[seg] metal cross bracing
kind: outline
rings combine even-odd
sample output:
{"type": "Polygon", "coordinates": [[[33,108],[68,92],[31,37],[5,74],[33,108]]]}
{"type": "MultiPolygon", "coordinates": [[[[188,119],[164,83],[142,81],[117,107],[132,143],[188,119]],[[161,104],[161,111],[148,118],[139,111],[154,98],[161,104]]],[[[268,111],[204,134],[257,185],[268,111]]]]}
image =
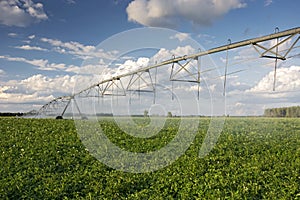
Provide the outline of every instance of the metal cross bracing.
{"type": "Polygon", "coordinates": [[[130,79],[128,84],[126,88],[127,91],[147,92],[154,92],[155,90],[155,84],[153,81],[152,76],[149,69],[144,71],[135,73],[135,74],[130,75],[130,79]]]}
{"type": "Polygon", "coordinates": [[[45,115],[46,116],[51,116],[56,114],[55,111],[59,109],[63,109],[62,110],[61,116],[63,116],[73,97],[71,96],[64,96],[53,99],[49,102],[41,107],[37,114],[37,115],[41,116],[45,115]]]}
{"type": "MultiPolygon", "coordinates": [[[[227,73],[228,61],[228,51],[234,49],[246,46],[252,46],[259,55],[260,58],[275,59],[275,68],[273,90],[275,90],[276,84],[276,72],[278,60],[285,60],[289,58],[288,55],[300,39],[300,27],[279,32],[278,28],[275,29],[275,33],[264,36],[246,40],[232,43],[230,39],[228,40],[228,44],[205,51],[200,51],[194,54],[177,57],[174,56],[170,59],[129,72],[122,74],[100,81],[81,91],[69,96],[59,97],[44,105],[39,111],[39,114],[46,113],[48,109],[57,108],[59,103],[63,104],[63,110],[60,116],[62,117],[65,113],[67,108],[72,100],[73,100],[81,116],[81,113],[75,100],[75,97],[103,97],[108,95],[111,96],[125,96],[133,91],[142,92],[150,92],[154,94],[154,103],[155,101],[156,82],[157,68],[168,65],[172,65],[169,80],[172,81],[189,82],[198,84],[198,98],[199,100],[200,75],[210,70],[201,71],[201,57],[220,52],[226,51],[226,57],[224,77],[224,91],[223,95],[225,95],[226,87],[226,76],[232,73],[227,73]],[[276,40],[274,44],[267,48],[263,42],[272,41],[276,40]],[[289,47],[283,51],[279,51],[279,48],[284,44],[289,44],[289,47]],[[149,71],[154,69],[156,70],[154,78],[149,71]],[[196,67],[190,67],[196,62],[196,67]],[[122,81],[127,78],[126,84],[122,81]],[[291,44],[288,42],[293,41],[291,44]]],[[[237,72],[244,71],[242,70],[238,70],[237,72]]]]}

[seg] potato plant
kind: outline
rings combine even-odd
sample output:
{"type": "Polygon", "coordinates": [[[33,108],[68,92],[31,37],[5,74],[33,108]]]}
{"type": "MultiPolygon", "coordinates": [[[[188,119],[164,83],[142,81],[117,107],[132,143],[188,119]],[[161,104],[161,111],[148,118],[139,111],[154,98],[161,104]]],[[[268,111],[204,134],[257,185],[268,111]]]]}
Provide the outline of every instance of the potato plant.
{"type": "MultiPolygon", "coordinates": [[[[85,146],[80,142],[73,120],[33,119],[10,118],[0,118],[0,199],[300,199],[300,118],[227,118],[224,127],[222,134],[213,150],[205,158],[199,158],[198,153],[209,124],[209,118],[200,118],[199,130],[194,141],[186,152],[172,164],[157,171],[146,173],[128,173],[109,168],[90,155],[85,146]]],[[[170,118],[159,134],[147,139],[139,139],[126,135],[111,118],[99,122],[106,131],[107,137],[116,144],[129,151],[138,152],[153,151],[162,147],[171,140],[176,134],[179,119],[170,118]]]]}

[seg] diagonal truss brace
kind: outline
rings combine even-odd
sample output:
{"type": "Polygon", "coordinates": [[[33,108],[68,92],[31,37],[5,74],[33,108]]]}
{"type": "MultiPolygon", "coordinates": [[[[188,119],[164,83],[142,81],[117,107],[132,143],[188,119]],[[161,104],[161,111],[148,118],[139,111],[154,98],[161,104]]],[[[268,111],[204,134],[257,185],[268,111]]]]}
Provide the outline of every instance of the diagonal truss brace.
{"type": "Polygon", "coordinates": [[[154,92],[155,90],[155,85],[153,82],[152,76],[151,75],[150,70],[144,70],[146,71],[138,72],[136,73],[131,75],[129,82],[126,88],[127,91],[147,92],[154,92]],[[134,84],[135,85],[138,84],[138,88],[134,88],[134,84]],[[142,83],[144,85],[141,85],[141,81],[142,83]],[[147,79],[148,77],[148,81],[147,79]],[[146,89],[143,89],[144,88],[146,89]]]}
{"type": "Polygon", "coordinates": [[[101,92],[101,96],[107,95],[114,96],[126,96],[126,91],[120,78],[116,78],[107,82],[102,91],[101,92]]]}
{"type": "Polygon", "coordinates": [[[66,110],[70,103],[73,98],[72,96],[61,96],[63,97],[59,97],[55,99],[54,99],[43,106],[42,106],[38,112],[38,114],[43,114],[47,115],[55,114],[58,113],[54,111],[58,111],[56,110],[61,109],[63,110],[61,114],[61,116],[63,116],[66,110]]]}
{"type": "Polygon", "coordinates": [[[199,66],[199,62],[198,55],[197,57],[186,59],[184,60],[187,62],[183,63],[183,64],[178,61],[172,63],[172,66],[169,80],[172,81],[190,82],[196,83],[200,83],[200,73],[199,69],[197,69],[197,73],[194,73],[189,69],[188,68],[192,61],[197,60],[197,66],[199,66]],[[180,73],[181,75],[183,71],[184,72],[189,76],[190,80],[183,79],[179,77],[178,77],[180,73]],[[178,66],[177,68],[175,67],[178,66]]]}
{"type": "Polygon", "coordinates": [[[275,59],[286,60],[286,57],[288,54],[294,47],[299,40],[300,38],[300,36],[298,36],[298,37],[293,43],[287,50],[285,53],[286,54],[279,54],[277,50],[275,52],[274,49],[278,49],[280,45],[281,45],[287,42],[297,35],[298,34],[293,34],[291,35],[269,48],[263,46],[257,43],[253,43],[252,45],[256,51],[260,54],[260,57],[265,58],[271,58],[275,59]],[[261,50],[264,50],[262,53],[261,50]]]}
{"type": "Polygon", "coordinates": [[[103,89],[103,85],[99,86],[101,85],[96,85],[95,87],[89,88],[88,89],[81,92],[78,96],[82,98],[97,97],[103,97],[102,95],[103,91],[102,93],[103,89]]]}

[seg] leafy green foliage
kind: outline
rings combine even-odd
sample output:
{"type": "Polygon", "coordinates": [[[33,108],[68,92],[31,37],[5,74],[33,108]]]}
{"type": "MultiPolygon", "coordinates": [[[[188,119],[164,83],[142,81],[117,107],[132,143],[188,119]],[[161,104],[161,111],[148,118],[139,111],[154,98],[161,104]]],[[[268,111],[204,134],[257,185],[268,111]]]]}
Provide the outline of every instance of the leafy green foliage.
{"type": "MultiPolygon", "coordinates": [[[[267,199],[295,199],[300,198],[300,119],[237,118],[230,118],[226,120],[223,132],[217,144],[209,155],[199,159],[198,154],[209,124],[209,119],[200,119],[199,132],[187,152],[169,166],[151,173],[135,174],[117,171],[106,166],[91,156],[79,140],[72,120],[28,119],[0,118],[0,199],[125,199],[267,199]]],[[[138,139],[127,135],[119,129],[115,123],[109,120],[101,121],[101,126],[105,128],[108,136],[114,143],[128,150],[138,152],[153,151],[162,147],[176,136],[178,120],[174,118],[169,120],[160,133],[148,139],[138,139]]]]}
{"type": "Polygon", "coordinates": [[[273,108],[265,109],[264,114],[265,117],[300,117],[300,106],[294,106],[292,107],[275,108],[273,108]]]}

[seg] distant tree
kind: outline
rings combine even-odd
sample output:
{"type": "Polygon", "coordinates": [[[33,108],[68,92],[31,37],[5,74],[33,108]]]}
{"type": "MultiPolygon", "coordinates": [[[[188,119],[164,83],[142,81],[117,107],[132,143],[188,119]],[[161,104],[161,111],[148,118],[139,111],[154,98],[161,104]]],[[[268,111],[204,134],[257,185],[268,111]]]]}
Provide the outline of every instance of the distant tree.
{"type": "Polygon", "coordinates": [[[292,114],[292,110],[290,106],[289,108],[286,109],[286,117],[291,117],[293,113],[292,114]]]}
{"type": "Polygon", "coordinates": [[[149,111],[148,110],[144,110],[144,117],[149,117],[149,111]]]}
{"type": "Polygon", "coordinates": [[[292,107],[275,108],[264,109],[264,116],[269,117],[300,117],[300,106],[294,106],[292,107]]]}
{"type": "Polygon", "coordinates": [[[4,113],[0,113],[0,116],[9,117],[13,117],[18,116],[19,117],[24,115],[24,114],[19,112],[17,113],[6,112],[4,113]]]}
{"type": "Polygon", "coordinates": [[[167,115],[167,117],[172,117],[173,116],[171,112],[168,112],[167,115]]]}

